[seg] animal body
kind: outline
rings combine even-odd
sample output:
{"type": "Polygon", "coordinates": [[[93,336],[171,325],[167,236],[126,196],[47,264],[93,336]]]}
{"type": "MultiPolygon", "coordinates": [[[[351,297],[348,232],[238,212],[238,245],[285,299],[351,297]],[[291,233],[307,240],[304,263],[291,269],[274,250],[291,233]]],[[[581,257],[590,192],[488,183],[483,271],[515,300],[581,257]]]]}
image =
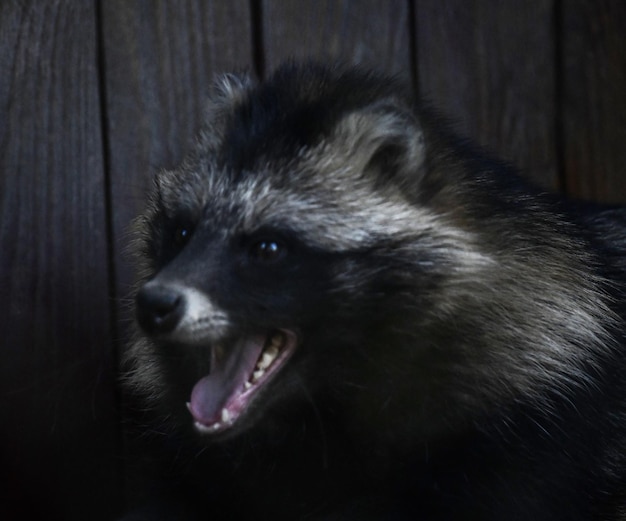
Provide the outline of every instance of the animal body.
{"type": "Polygon", "coordinates": [[[136,298],[138,334],[128,353],[130,383],[172,428],[177,457],[190,463],[178,480],[186,508],[198,519],[425,520],[617,520],[626,505],[626,390],[624,338],[626,247],[626,211],[566,201],[531,187],[512,170],[449,132],[441,121],[396,80],[359,68],[289,63],[261,83],[233,75],[222,76],[212,96],[206,124],[193,151],[178,168],[157,175],[148,207],[140,219],[137,249],[144,278],[136,298]]]}

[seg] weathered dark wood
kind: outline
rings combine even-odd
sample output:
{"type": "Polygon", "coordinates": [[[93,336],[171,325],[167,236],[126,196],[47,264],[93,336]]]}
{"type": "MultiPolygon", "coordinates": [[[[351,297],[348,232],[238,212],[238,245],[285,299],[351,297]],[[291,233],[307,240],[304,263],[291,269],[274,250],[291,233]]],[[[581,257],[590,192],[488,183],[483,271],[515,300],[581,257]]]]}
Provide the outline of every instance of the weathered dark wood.
{"type": "Polygon", "coordinates": [[[570,0],[562,2],[563,66],[563,114],[564,130],[563,147],[565,174],[565,189],[573,196],[608,202],[626,202],[626,3],[621,0],[570,0]]]}
{"type": "Polygon", "coordinates": [[[2,347],[0,362],[0,519],[111,520],[120,508],[116,426],[114,358],[111,350],[104,185],[95,2],[53,0],[46,2],[0,2],[0,142],[0,343],[2,347]]]}
{"type": "Polygon", "coordinates": [[[479,0],[415,0],[419,86],[422,92],[458,124],[459,130],[520,167],[524,173],[545,186],[557,186],[557,164],[555,149],[555,66],[556,58],[552,2],[545,0],[533,0],[522,2],[495,2],[479,0]]]}
{"type": "Polygon", "coordinates": [[[287,58],[310,57],[340,59],[353,63],[362,63],[395,73],[402,73],[409,77],[411,70],[409,32],[409,2],[402,0],[367,0],[363,1],[345,0],[306,0],[295,2],[287,2],[279,0],[263,0],[262,5],[262,24],[266,66],[270,70],[287,58]]]}
{"type": "Polygon", "coordinates": [[[108,0],[102,3],[106,88],[108,148],[114,218],[114,231],[119,295],[126,295],[132,276],[127,257],[123,255],[129,224],[141,209],[149,181],[157,169],[175,165],[189,148],[202,119],[205,100],[215,73],[252,67],[251,19],[248,0],[227,1],[171,1],[167,2],[108,0]]]}
{"type": "MultiPolygon", "coordinates": [[[[222,1],[173,1],[161,2],[145,1],[107,0],[102,6],[104,69],[106,97],[106,121],[108,161],[110,171],[117,295],[122,303],[120,310],[122,343],[127,339],[130,307],[125,304],[134,277],[131,260],[125,252],[128,246],[130,222],[142,209],[151,179],[157,170],[176,165],[190,147],[202,120],[207,96],[215,75],[221,72],[253,68],[251,17],[248,0],[222,1]]],[[[126,476],[125,489],[130,504],[141,501],[145,491],[145,474],[150,472],[151,465],[137,440],[137,433],[131,429],[124,463],[126,476]]]]}

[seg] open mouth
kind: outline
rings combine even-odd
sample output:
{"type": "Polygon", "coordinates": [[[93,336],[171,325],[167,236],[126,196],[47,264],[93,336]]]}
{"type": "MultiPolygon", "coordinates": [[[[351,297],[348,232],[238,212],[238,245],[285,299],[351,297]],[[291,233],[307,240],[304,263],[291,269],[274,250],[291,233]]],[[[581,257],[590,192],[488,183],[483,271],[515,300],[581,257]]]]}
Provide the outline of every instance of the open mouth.
{"type": "Polygon", "coordinates": [[[247,336],[238,341],[228,352],[220,345],[213,346],[211,354],[211,369],[210,374],[200,379],[193,388],[187,407],[193,418],[196,429],[202,433],[215,433],[222,432],[232,427],[248,408],[250,404],[258,394],[273,378],[285,364],[296,348],[296,335],[289,330],[272,330],[268,334],[247,336]]]}

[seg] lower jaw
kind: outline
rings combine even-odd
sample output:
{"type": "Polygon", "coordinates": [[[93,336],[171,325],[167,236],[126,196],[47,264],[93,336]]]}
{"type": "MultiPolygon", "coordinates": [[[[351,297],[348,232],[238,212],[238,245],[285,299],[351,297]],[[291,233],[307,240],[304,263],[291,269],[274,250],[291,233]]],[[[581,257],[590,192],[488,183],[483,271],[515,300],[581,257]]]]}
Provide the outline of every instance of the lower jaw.
{"type": "MultiPolygon", "coordinates": [[[[194,429],[199,433],[204,435],[209,434],[218,434],[227,432],[233,429],[239,418],[230,418],[227,413],[228,409],[224,408],[222,412],[222,416],[221,421],[206,425],[199,421],[195,420],[193,422],[194,429]]],[[[187,408],[189,409],[189,404],[187,404],[187,408]]]]}
{"type": "Polygon", "coordinates": [[[246,418],[251,415],[249,409],[254,408],[254,404],[259,399],[259,395],[264,394],[266,388],[283,369],[288,360],[296,349],[297,343],[297,336],[290,331],[282,330],[277,330],[268,335],[268,342],[261,352],[261,356],[271,349],[272,341],[278,334],[282,340],[279,349],[278,354],[274,356],[271,364],[264,367],[258,365],[262,362],[260,357],[255,369],[243,386],[232,395],[222,409],[218,420],[207,423],[201,422],[194,413],[190,403],[187,403],[187,408],[191,414],[195,431],[202,435],[225,437],[235,434],[243,429],[247,423],[246,418]]]}

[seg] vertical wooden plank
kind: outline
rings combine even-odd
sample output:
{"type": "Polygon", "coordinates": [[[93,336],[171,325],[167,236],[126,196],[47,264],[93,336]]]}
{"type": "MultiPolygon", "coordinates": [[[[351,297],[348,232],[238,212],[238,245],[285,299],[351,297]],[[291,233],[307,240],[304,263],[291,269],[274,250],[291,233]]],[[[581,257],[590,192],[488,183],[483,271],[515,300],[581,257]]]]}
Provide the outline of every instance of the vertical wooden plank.
{"type": "Polygon", "coordinates": [[[0,178],[0,340],[2,347],[0,362],[0,519],[111,520],[119,508],[116,444],[115,377],[109,330],[110,325],[101,120],[98,83],[95,3],[54,0],[46,2],[3,1],[0,5],[0,178]]]}
{"type": "MultiPolygon", "coordinates": [[[[107,149],[110,172],[117,293],[121,302],[127,302],[134,275],[131,260],[125,252],[129,242],[128,232],[133,218],[142,210],[150,180],[158,169],[175,166],[190,148],[203,117],[206,98],[215,75],[225,71],[252,69],[253,51],[249,0],[234,0],[226,2],[218,0],[134,1],[108,0],[100,5],[102,13],[105,73],[107,149]]],[[[153,467],[148,453],[144,449],[140,434],[130,421],[131,431],[126,438],[128,445],[125,458],[126,492],[129,502],[135,504],[143,500],[153,467]]],[[[122,305],[120,312],[122,342],[128,335],[131,306],[122,305]]]]}
{"type": "Polygon", "coordinates": [[[626,202],[626,2],[619,0],[569,0],[562,3],[563,31],[563,118],[564,128],[563,147],[566,190],[570,195],[607,202],[626,202]]]}
{"type": "Polygon", "coordinates": [[[266,64],[270,70],[287,58],[313,57],[327,59],[341,59],[351,63],[362,63],[395,73],[403,73],[406,77],[410,76],[411,65],[409,35],[409,3],[404,0],[304,0],[296,2],[287,2],[279,0],[263,0],[262,5],[262,22],[266,64]]]}
{"type": "Polygon", "coordinates": [[[202,119],[204,106],[211,82],[217,73],[235,70],[252,69],[251,19],[248,0],[236,0],[227,2],[198,0],[159,1],[145,0],[129,2],[122,0],[108,0],[102,3],[108,136],[108,155],[111,174],[118,294],[126,295],[133,276],[127,257],[123,255],[129,224],[141,209],[149,181],[157,169],[175,165],[189,148],[202,119]]]}
{"type": "Polygon", "coordinates": [[[496,154],[517,164],[525,174],[545,186],[557,187],[557,163],[555,129],[555,60],[553,6],[550,0],[530,0],[522,2],[496,2],[489,0],[416,0],[417,67],[420,91],[457,123],[460,131],[493,150],[496,154]]]}

